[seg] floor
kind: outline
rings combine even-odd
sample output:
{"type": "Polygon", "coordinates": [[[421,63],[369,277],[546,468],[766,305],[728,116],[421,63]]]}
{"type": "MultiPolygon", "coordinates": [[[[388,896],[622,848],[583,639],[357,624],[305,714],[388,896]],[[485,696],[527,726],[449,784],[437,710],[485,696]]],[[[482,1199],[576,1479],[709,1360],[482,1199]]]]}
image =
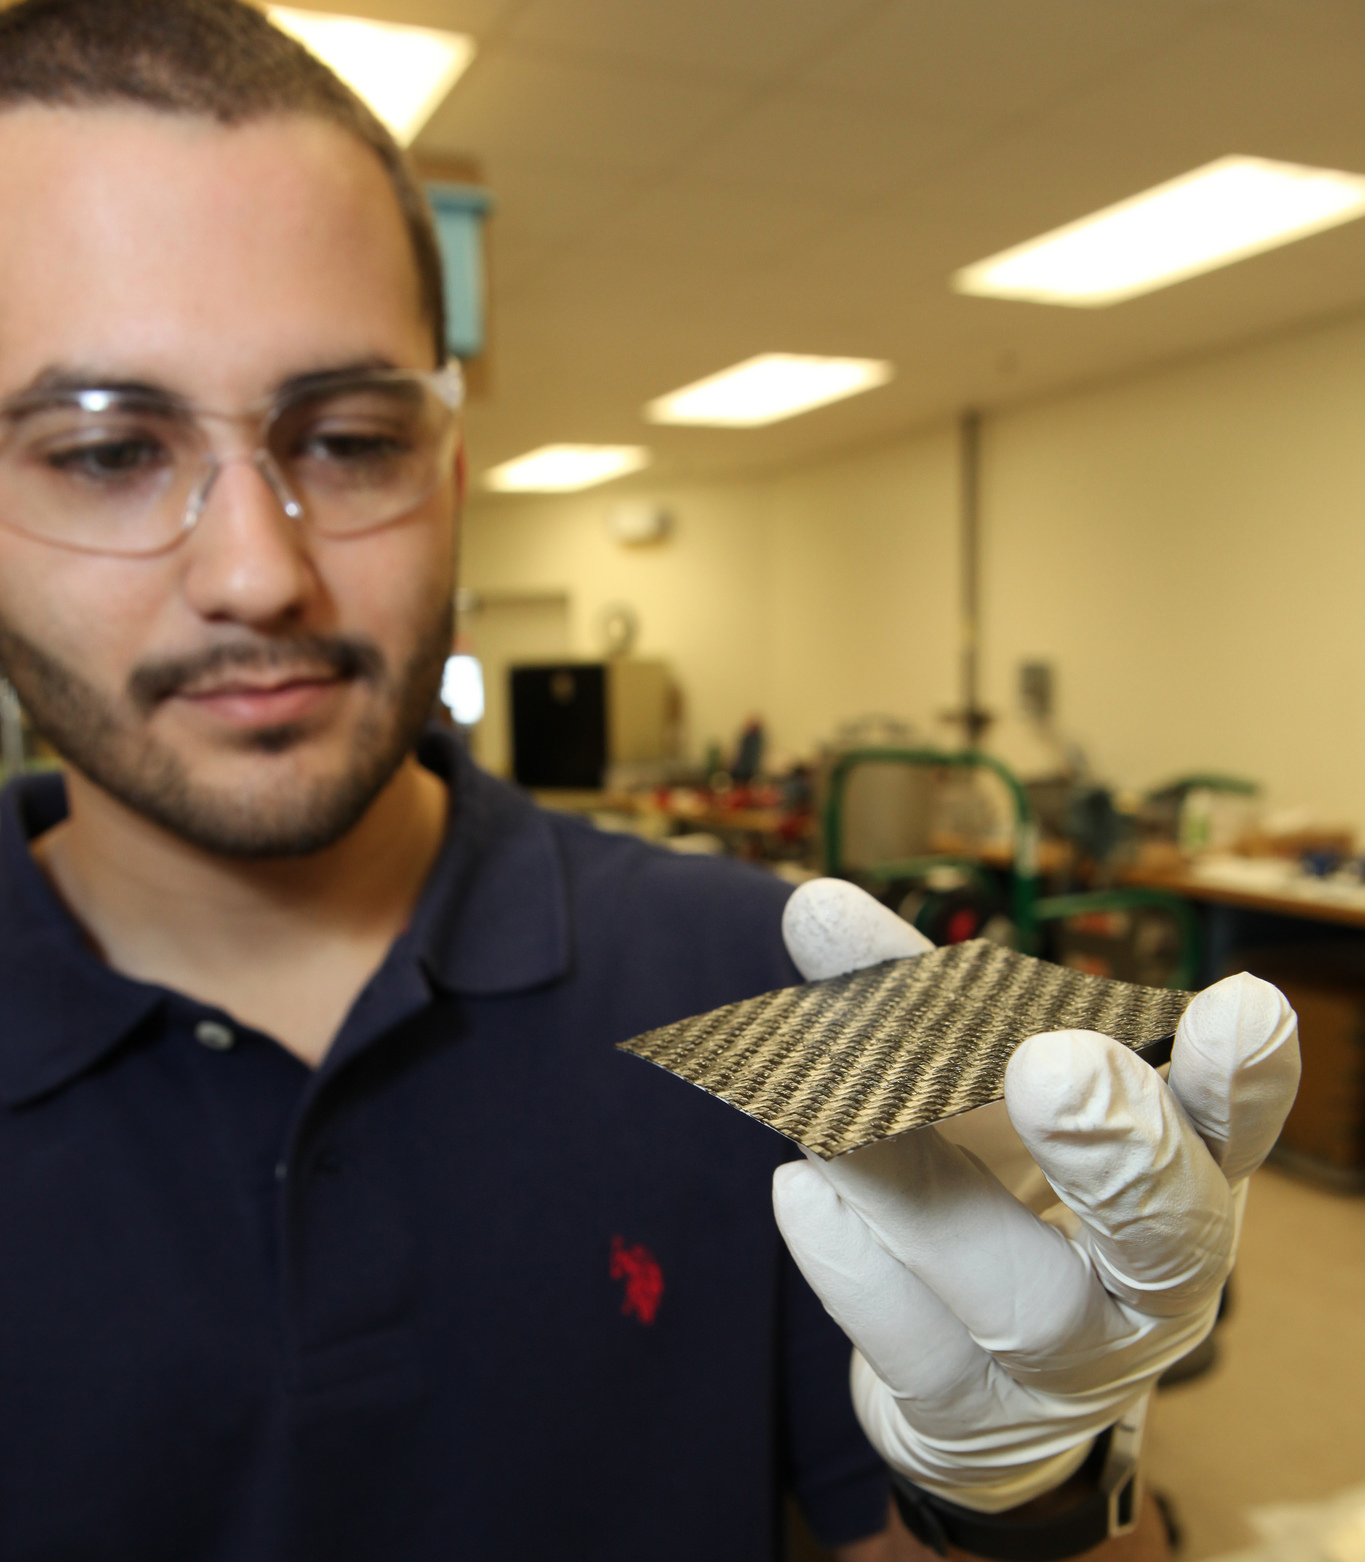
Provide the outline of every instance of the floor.
{"type": "Polygon", "coordinates": [[[1182,1562],[1192,1562],[1254,1547],[1260,1539],[1247,1514],[1268,1505],[1313,1503],[1365,1485],[1365,1196],[1332,1193],[1267,1167],[1253,1181],[1230,1314],[1219,1330],[1220,1363],[1204,1378],[1158,1395],[1148,1427],[1147,1479],[1173,1497],[1187,1534],[1182,1562]]]}

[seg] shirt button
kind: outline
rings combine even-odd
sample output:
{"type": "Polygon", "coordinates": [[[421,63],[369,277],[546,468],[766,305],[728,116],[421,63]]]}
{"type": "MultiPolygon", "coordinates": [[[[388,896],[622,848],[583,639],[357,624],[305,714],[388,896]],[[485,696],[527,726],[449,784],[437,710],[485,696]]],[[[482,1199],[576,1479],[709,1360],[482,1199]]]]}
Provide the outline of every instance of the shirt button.
{"type": "Polygon", "coordinates": [[[236,1039],[234,1031],[228,1026],[218,1021],[204,1020],[195,1025],[194,1035],[196,1040],[205,1047],[219,1052],[230,1050],[235,1044],[236,1039]]]}

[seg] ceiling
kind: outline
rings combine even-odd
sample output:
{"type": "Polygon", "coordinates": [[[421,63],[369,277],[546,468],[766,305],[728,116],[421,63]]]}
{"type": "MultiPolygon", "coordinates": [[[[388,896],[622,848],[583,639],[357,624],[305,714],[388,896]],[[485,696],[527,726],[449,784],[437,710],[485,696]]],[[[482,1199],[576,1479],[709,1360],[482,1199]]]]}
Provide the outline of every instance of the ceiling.
{"type": "Polygon", "coordinates": [[[492,379],[468,419],[473,473],[547,441],[646,443],[654,450],[654,480],[734,475],[828,454],[976,406],[987,410],[1365,305],[1365,221],[1105,310],[1078,310],[960,297],[946,287],[953,269],[1230,152],[1365,171],[1365,6],[1358,0],[309,0],[314,5],[471,32],[479,55],[417,140],[418,155],[474,157],[491,187],[492,379]],[[640,417],[644,401],[763,350],[889,357],[898,370],[889,386],[763,430],[654,428],[640,417]]]}

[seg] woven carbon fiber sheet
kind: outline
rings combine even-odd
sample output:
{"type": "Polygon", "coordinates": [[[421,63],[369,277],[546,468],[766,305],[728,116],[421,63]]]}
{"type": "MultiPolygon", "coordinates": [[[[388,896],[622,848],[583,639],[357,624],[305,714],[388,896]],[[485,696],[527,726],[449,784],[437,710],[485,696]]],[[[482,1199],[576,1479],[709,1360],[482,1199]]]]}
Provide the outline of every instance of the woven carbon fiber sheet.
{"type": "Polygon", "coordinates": [[[828,979],[771,992],[654,1030],[621,1044],[622,1049],[658,1065],[744,1111],[824,1159],[979,1106],[1002,1096],[1006,1064],[1020,1042],[1041,1032],[1064,1029],[1099,1030],[1138,1050],[1169,1039],[1193,993],[1143,987],[1084,974],[976,940],[828,979]]]}

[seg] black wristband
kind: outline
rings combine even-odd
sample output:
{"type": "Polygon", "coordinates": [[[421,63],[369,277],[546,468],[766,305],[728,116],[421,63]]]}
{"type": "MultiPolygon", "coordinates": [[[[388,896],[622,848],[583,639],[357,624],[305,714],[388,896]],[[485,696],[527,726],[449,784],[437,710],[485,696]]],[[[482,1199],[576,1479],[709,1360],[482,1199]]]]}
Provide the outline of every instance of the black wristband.
{"type": "Polygon", "coordinates": [[[1114,1534],[1125,1532],[1135,1522],[1138,1491],[1135,1466],[1118,1486],[1105,1479],[1112,1433],[1107,1431],[1099,1437],[1083,1465],[1070,1480],[1066,1496],[1075,1496],[1057,1511],[1036,1515],[1023,1512],[1018,1508],[991,1515],[967,1508],[919,1488],[892,1470],[893,1494],[904,1524],[916,1538],[942,1556],[950,1546],[996,1562],[1063,1562],[1095,1547],[1114,1534]]]}

